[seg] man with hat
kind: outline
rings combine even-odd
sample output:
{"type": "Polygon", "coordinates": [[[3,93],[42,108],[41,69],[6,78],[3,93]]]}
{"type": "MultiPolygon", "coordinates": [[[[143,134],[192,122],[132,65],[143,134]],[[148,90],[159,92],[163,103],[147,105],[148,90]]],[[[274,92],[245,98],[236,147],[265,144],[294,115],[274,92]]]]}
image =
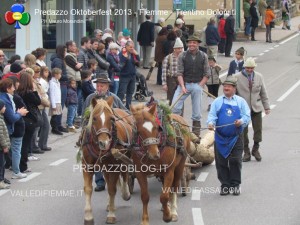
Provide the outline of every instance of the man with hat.
{"type": "Polygon", "coordinates": [[[178,58],[179,54],[183,52],[183,48],[184,46],[180,38],[176,38],[175,43],[173,47],[174,51],[170,54],[165,57],[162,64],[162,82],[163,88],[167,93],[167,100],[168,100],[170,105],[171,105],[173,98],[174,95],[177,88],[177,82],[178,84],[177,77],[177,66],[178,58]]]}
{"type": "Polygon", "coordinates": [[[211,131],[215,129],[215,153],[216,167],[219,181],[221,182],[221,186],[220,195],[227,195],[231,192],[235,195],[240,195],[241,173],[242,164],[243,142],[243,128],[247,126],[250,120],[250,110],[246,101],[242,97],[235,95],[236,91],[237,79],[231,76],[227,78],[223,84],[223,91],[224,95],[220,96],[213,101],[207,120],[208,127],[211,131]]]}
{"type": "MultiPolygon", "coordinates": [[[[259,150],[259,144],[262,140],[262,112],[264,109],[267,116],[270,112],[270,106],[267,92],[262,75],[254,70],[256,66],[255,60],[251,56],[244,62],[244,69],[240,72],[235,75],[238,80],[237,83],[237,87],[238,95],[244,98],[248,104],[248,105],[251,110],[251,119],[254,132],[253,141],[254,139],[254,144],[252,148],[252,154],[258,162],[262,160],[259,150]]],[[[251,160],[250,150],[249,145],[248,131],[248,127],[245,127],[244,132],[244,152],[243,161],[246,162],[251,160]]]]}
{"type": "MultiPolygon", "coordinates": [[[[114,100],[113,104],[113,108],[119,108],[126,111],[126,112],[130,113],[119,98],[114,94],[109,91],[109,88],[111,81],[106,74],[100,74],[97,79],[93,82],[96,83],[96,92],[92,94],[89,95],[86,99],[83,106],[83,113],[82,118],[84,118],[85,109],[89,107],[93,98],[96,98],[101,99],[99,98],[105,99],[110,96],[112,96],[114,100]]],[[[97,192],[105,190],[105,180],[104,180],[102,172],[98,171],[100,172],[95,172],[95,181],[96,185],[95,190],[97,192]]],[[[82,139],[83,130],[80,136],[79,140],[76,144],[80,147],[81,137],[82,139]]]]}
{"type": "Polygon", "coordinates": [[[177,71],[178,81],[179,85],[178,85],[173,98],[172,105],[176,102],[179,97],[180,97],[179,101],[173,106],[172,112],[176,114],[182,114],[183,104],[186,98],[191,94],[192,106],[192,115],[193,127],[192,132],[198,137],[200,136],[201,120],[201,112],[202,94],[203,88],[207,81],[209,77],[209,68],[207,55],[203,52],[199,50],[200,39],[194,35],[188,38],[188,50],[181,53],[178,58],[178,67],[177,71]],[[181,98],[180,95],[183,93],[184,94],[181,98]]]}
{"type": "Polygon", "coordinates": [[[99,98],[103,98],[105,99],[110,96],[114,97],[113,108],[119,108],[128,112],[129,112],[117,95],[116,95],[109,91],[109,88],[111,81],[106,74],[99,74],[98,78],[93,82],[96,83],[96,92],[92,94],[89,95],[86,99],[83,105],[83,115],[84,113],[86,108],[90,106],[91,101],[94,97],[99,98]]]}

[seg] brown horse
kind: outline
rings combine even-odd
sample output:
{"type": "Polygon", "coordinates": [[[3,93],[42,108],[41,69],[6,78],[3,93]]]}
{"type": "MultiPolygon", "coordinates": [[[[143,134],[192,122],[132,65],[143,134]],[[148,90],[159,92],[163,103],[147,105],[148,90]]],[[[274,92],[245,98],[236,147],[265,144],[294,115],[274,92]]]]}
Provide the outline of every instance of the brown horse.
{"type": "Polygon", "coordinates": [[[114,199],[117,189],[118,179],[121,186],[122,197],[126,201],[130,199],[130,195],[128,185],[128,174],[124,168],[121,171],[120,166],[126,166],[119,160],[114,157],[111,152],[112,148],[116,148],[129,156],[126,148],[131,145],[133,137],[134,122],[132,117],[126,112],[120,109],[112,109],[113,97],[109,97],[106,101],[102,99],[93,99],[90,108],[90,116],[85,130],[83,134],[82,145],[82,162],[84,182],[84,189],[86,200],[84,219],[85,224],[94,224],[91,202],[93,173],[101,168],[107,184],[109,199],[107,207],[108,213],[106,223],[112,224],[116,222],[114,199]]]}
{"type": "Polygon", "coordinates": [[[139,150],[132,151],[132,158],[136,168],[135,175],[139,183],[141,191],[141,197],[143,204],[143,212],[141,225],[149,225],[148,206],[149,198],[147,176],[152,174],[163,179],[163,187],[160,199],[163,211],[163,219],[165,222],[176,221],[178,220],[177,207],[177,193],[179,190],[180,182],[183,172],[187,155],[185,151],[189,152],[190,144],[189,130],[186,121],[181,116],[172,114],[169,119],[172,129],[176,133],[176,137],[168,136],[165,138],[166,144],[159,147],[161,141],[163,138],[159,136],[159,127],[155,116],[156,112],[156,105],[148,110],[141,105],[137,106],[132,106],[131,111],[135,119],[137,130],[139,135],[138,140],[138,144],[141,146],[139,150]],[[168,205],[170,199],[170,209],[168,205]],[[185,132],[180,131],[185,130],[185,132]]]}

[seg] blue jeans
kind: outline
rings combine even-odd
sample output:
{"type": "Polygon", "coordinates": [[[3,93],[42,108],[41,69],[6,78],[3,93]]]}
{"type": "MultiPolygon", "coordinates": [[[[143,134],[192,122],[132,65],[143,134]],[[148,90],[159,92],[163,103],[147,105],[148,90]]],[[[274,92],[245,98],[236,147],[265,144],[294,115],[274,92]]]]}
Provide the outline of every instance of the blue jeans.
{"type": "Polygon", "coordinates": [[[131,104],[133,94],[135,90],[136,76],[137,75],[131,75],[129,76],[120,76],[118,95],[119,99],[120,98],[122,102],[126,93],[126,108],[129,109],[131,104]]]}
{"type": "Polygon", "coordinates": [[[114,81],[113,86],[113,93],[117,95],[118,94],[119,86],[119,81],[114,81]]]}
{"type": "Polygon", "coordinates": [[[67,122],[66,122],[68,127],[72,127],[74,123],[74,120],[76,116],[77,106],[76,104],[71,104],[68,106],[67,117],[67,122]]]}
{"type": "Polygon", "coordinates": [[[77,114],[78,116],[82,115],[83,98],[82,93],[82,88],[81,86],[77,86],[77,97],[78,101],[77,114]]]}
{"type": "MultiPolygon", "coordinates": [[[[187,94],[183,95],[174,107],[173,106],[172,112],[175,114],[181,115],[184,102],[186,98],[190,95],[191,95],[192,105],[192,118],[190,118],[194,121],[200,121],[202,116],[201,114],[202,96],[202,87],[198,84],[200,83],[186,83],[185,86],[188,92],[187,94]]],[[[178,85],[173,98],[172,103],[173,105],[182,92],[182,89],[180,85],[178,85]]]]}
{"type": "Polygon", "coordinates": [[[251,16],[247,17],[245,17],[245,24],[246,22],[245,27],[245,35],[246,35],[250,36],[251,34],[251,26],[250,28],[251,22],[251,16]]]}
{"type": "Polygon", "coordinates": [[[95,182],[98,187],[101,186],[105,186],[105,182],[102,172],[95,172],[95,182]]]}
{"type": "Polygon", "coordinates": [[[18,173],[20,172],[19,165],[20,165],[21,153],[22,143],[23,137],[11,137],[10,139],[11,143],[11,147],[10,149],[12,156],[12,168],[13,172],[17,174],[18,173]]]}
{"type": "MultiPolygon", "coordinates": [[[[62,109],[64,108],[67,97],[67,82],[62,82],[60,83],[61,87],[60,85],[61,91],[61,105],[62,109]]],[[[57,121],[58,127],[62,127],[62,114],[61,114],[57,116],[57,121]]]]}

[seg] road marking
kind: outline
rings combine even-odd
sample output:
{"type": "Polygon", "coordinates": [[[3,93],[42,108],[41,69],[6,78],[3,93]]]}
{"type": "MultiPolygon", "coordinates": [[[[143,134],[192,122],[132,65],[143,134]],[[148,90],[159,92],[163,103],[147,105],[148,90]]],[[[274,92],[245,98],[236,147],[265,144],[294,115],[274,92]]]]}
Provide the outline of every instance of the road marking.
{"type": "Polygon", "coordinates": [[[266,53],[270,51],[271,50],[266,49],[268,50],[263,51],[266,53]]]}
{"type": "Polygon", "coordinates": [[[26,182],[40,175],[42,173],[40,172],[34,172],[32,173],[25,178],[19,180],[18,182],[26,182]]]}
{"type": "Polygon", "coordinates": [[[264,53],[260,53],[259,56],[265,55],[264,54],[264,53]]]}
{"type": "Polygon", "coordinates": [[[275,45],[274,48],[276,48],[280,46],[281,45],[275,45]]]}
{"type": "Polygon", "coordinates": [[[69,159],[62,159],[58,160],[48,165],[53,166],[57,166],[68,160],[69,159]]]}
{"type": "Polygon", "coordinates": [[[201,195],[201,190],[197,189],[193,189],[192,191],[192,195],[191,200],[196,201],[200,201],[201,195]]]}
{"type": "Polygon", "coordinates": [[[298,33],[285,40],[279,43],[280,45],[285,43],[291,40],[299,35],[298,33]]]}
{"type": "MultiPolygon", "coordinates": [[[[271,110],[275,108],[277,106],[275,105],[271,105],[270,108],[271,110]]],[[[252,123],[251,120],[248,126],[249,127],[251,128],[252,127],[252,123]]],[[[262,112],[262,119],[265,115],[266,116],[265,112],[262,112]]]]}
{"type": "Polygon", "coordinates": [[[219,74],[219,78],[221,78],[227,75],[228,72],[225,72],[220,75],[219,74]]]}
{"type": "Polygon", "coordinates": [[[197,181],[204,182],[205,182],[206,179],[209,173],[207,172],[201,172],[198,178],[197,177],[197,181]]]}
{"type": "Polygon", "coordinates": [[[293,91],[300,85],[300,81],[299,79],[297,83],[296,83],[282,95],[277,101],[280,102],[284,100],[288,95],[292,93],[292,91],[293,91]]]}
{"type": "Polygon", "coordinates": [[[4,189],[6,190],[0,190],[0,196],[4,195],[5,194],[11,190],[8,189],[4,189]]]}
{"type": "Polygon", "coordinates": [[[201,208],[192,208],[192,213],[193,217],[194,225],[204,225],[202,213],[201,208]]]}
{"type": "Polygon", "coordinates": [[[268,49],[272,50],[275,49],[273,48],[275,47],[272,47],[268,49]]]}

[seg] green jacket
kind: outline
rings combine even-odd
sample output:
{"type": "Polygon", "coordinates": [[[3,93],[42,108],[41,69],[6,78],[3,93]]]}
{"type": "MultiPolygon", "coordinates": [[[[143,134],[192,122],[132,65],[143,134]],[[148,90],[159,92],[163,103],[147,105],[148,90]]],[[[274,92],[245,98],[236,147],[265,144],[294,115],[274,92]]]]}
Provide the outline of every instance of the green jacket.
{"type": "Polygon", "coordinates": [[[10,146],[10,140],[8,132],[4,119],[3,115],[1,113],[0,118],[0,151],[3,151],[4,148],[9,148],[10,146]]]}
{"type": "Polygon", "coordinates": [[[248,0],[245,0],[243,4],[244,16],[245,17],[250,17],[250,5],[248,0]]]}

